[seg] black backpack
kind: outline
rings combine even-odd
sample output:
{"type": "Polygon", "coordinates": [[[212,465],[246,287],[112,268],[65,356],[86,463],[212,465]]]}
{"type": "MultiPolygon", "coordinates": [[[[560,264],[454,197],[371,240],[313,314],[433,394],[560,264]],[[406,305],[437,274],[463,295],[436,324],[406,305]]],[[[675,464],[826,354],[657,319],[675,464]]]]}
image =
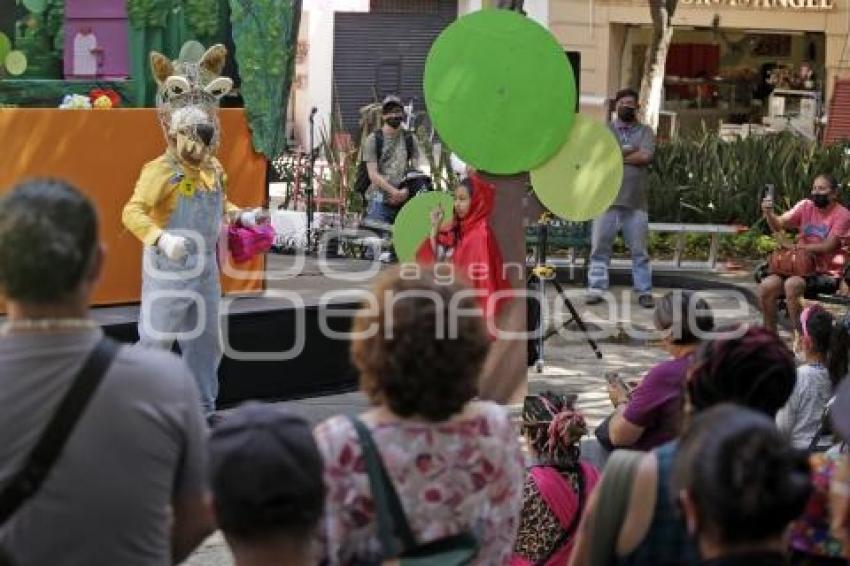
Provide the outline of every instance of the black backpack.
{"type": "MultiPolygon", "coordinates": [[[[366,161],[362,159],[362,151],[361,153],[361,159],[358,165],[356,176],[353,186],[354,191],[364,196],[371,184],[369,176],[366,161]]],[[[408,131],[403,131],[406,153],[409,161],[414,153],[414,141],[413,134],[408,131]]],[[[374,131],[376,147],[376,153],[379,163],[382,156],[384,137],[382,129],[374,131]]]]}

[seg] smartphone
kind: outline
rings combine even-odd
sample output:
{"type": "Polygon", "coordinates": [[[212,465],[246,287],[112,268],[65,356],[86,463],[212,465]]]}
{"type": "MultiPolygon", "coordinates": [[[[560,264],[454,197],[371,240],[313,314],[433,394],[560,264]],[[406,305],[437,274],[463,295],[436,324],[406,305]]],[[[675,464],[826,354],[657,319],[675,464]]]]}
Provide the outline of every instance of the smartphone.
{"type": "Polygon", "coordinates": [[[765,184],[763,192],[763,199],[767,198],[771,198],[771,201],[775,202],[775,184],[765,184]]]}

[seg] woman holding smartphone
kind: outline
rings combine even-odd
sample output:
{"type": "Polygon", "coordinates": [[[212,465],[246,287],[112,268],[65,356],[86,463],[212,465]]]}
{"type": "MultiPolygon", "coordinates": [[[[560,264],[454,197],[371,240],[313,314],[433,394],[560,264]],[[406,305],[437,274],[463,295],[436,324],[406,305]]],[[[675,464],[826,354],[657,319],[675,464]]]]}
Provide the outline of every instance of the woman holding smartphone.
{"type": "Polygon", "coordinates": [[[700,344],[702,334],[714,328],[713,314],[707,302],[688,291],[667,292],[657,305],[654,316],[655,328],[664,333],[661,347],[672,357],[651,369],[636,388],[630,391],[623,380],[616,375],[606,376],[609,380],[608,392],[615,411],[599,425],[595,433],[602,447],[610,452],[615,448],[631,448],[641,450],[650,450],[667,442],[677,436],[681,423],[682,394],[687,373],[693,354],[700,344]]]}

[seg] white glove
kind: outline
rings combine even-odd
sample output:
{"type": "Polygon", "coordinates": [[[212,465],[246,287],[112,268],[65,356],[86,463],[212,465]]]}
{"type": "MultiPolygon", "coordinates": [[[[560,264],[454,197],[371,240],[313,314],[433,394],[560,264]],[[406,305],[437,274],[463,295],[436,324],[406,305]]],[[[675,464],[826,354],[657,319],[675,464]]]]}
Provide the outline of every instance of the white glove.
{"type": "Polygon", "coordinates": [[[262,208],[257,208],[247,211],[241,213],[239,219],[240,224],[244,227],[249,228],[255,228],[258,224],[260,222],[260,218],[263,212],[262,208]]]}
{"type": "Polygon", "coordinates": [[[157,247],[170,259],[174,261],[178,261],[186,257],[188,253],[186,247],[187,239],[181,236],[172,235],[164,231],[160,236],[157,242],[157,247]]]}
{"type": "Polygon", "coordinates": [[[239,223],[246,228],[256,228],[257,224],[257,216],[262,210],[258,208],[254,208],[254,209],[246,211],[239,215],[239,223]]]}

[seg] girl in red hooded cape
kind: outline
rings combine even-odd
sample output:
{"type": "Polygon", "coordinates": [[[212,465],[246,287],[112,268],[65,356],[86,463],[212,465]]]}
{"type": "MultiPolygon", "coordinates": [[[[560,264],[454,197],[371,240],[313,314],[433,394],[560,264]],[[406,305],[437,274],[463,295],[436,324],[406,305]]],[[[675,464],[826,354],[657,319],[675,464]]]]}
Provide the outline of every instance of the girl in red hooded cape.
{"type": "Polygon", "coordinates": [[[479,299],[489,322],[494,323],[495,318],[509,300],[508,296],[491,299],[492,295],[498,291],[510,289],[511,285],[505,276],[501,251],[488,221],[494,206],[495,187],[476,175],[472,175],[461,182],[454,190],[454,219],[447,225],[442,225],[444,214],[440,206],[431,212],[432,235],[417,251],[417,261],[421,264],[430,264],[441,261],[448,261],[469,280],[473,287],[483,291],[479,299]]]}

